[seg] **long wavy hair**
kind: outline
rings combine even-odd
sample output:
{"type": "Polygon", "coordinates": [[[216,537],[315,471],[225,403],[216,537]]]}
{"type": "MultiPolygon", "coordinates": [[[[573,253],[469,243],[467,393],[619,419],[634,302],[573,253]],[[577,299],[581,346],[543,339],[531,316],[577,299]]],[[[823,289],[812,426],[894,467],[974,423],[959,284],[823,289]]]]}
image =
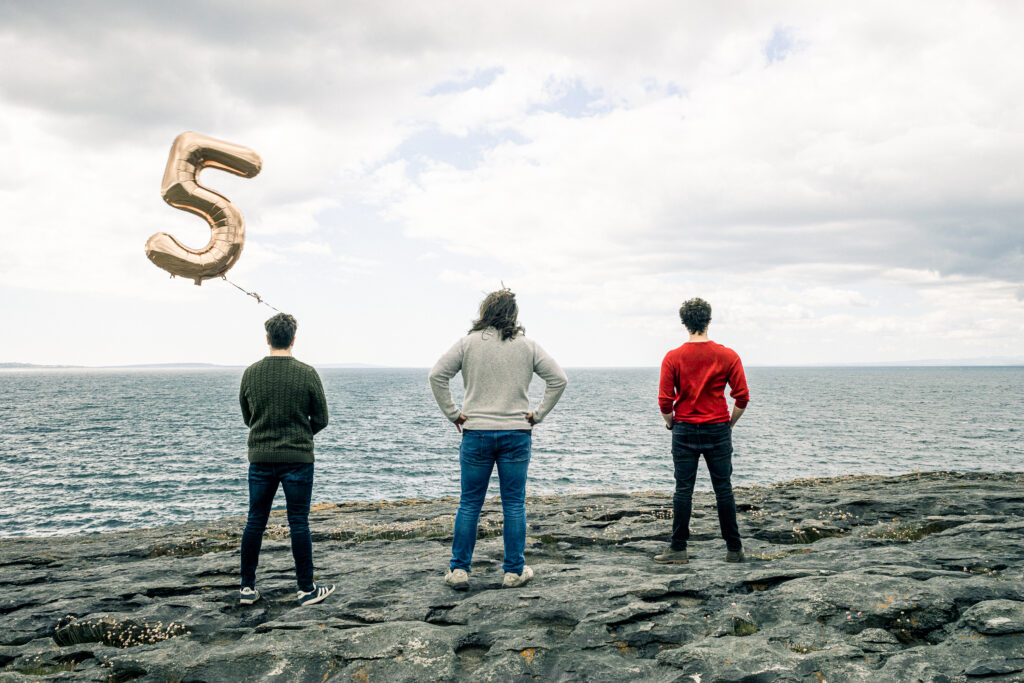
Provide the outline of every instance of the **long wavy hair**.
{"type": "Polygon", "coordinates": [[[518,306],[513,292],[507,287],[487,295],[481,303],[477,320],[473,322],[470,333],[492,327],[496,328],[501,332],[502,340],[508,340],[520,334],[525,334],[525,328],[518,324],[518,306]]]}

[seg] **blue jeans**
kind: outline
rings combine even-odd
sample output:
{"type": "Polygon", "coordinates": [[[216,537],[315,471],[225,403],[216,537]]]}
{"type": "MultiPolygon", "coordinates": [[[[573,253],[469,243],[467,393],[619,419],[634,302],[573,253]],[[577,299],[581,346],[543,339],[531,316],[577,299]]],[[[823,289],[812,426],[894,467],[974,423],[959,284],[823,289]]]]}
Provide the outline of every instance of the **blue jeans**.
{"type": "Polygon", "coordinates": [[[250,506],[246,525],[241,542],[241,587],[254,587],[256,571],[264,533],[273,500],[279,484],[284,489],[292,552],[295,563],[298,586],[301,591],[313,590],[313,573],[312,542],[308,523],[314,468],[313,463],[250,463],[248,477],[250,506]]]}
{"type": "Polygon", "coordinates": [[[497,464],[503,513],[504,560],[502,567],[505,572],[521,574],[525,563],[524,554],[526,533],[525,490],[527,473],[531,452],[532,437],[530,431],[504,430],[466,430],[463,435],[460,451],[461,477],[461,498],[455,522],[450,568],[469,571],[477,537],[478,521],[493,468],[497,464]]]}
{"type": "Polygon", "coordinates": [[[702,424],[675,422],[672,432],[672,451],[676,484],[673,500],[674,506],[672,539],[671,546],[674,551],[686,549],[689,536],[689,524],[692,507],[692,497],[700,456],[704,455],[715,494],[717,511],[722,535],[728,550],[737,551],[743,547],[738,529],[735,502],[731,485],[732,455],[731,429],[728,422],[706,423],[702,424]]]}

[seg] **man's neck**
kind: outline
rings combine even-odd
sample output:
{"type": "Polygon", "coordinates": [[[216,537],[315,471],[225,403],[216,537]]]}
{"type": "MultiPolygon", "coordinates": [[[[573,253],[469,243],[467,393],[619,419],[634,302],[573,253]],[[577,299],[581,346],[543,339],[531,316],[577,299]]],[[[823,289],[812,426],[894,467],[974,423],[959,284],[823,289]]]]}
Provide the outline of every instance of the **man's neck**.
{"type": "Polygon", "coordinates": [[[288,357],[292,356],[291,349],[281,349],[271,348],[269,355],[271,356],[288,357]]]}
{"type": "Polygon", "coordinates": [[[702,333],[690,333],[688,342],[706,342],[710,341],[707,335],[706,331],[702,333]]]}

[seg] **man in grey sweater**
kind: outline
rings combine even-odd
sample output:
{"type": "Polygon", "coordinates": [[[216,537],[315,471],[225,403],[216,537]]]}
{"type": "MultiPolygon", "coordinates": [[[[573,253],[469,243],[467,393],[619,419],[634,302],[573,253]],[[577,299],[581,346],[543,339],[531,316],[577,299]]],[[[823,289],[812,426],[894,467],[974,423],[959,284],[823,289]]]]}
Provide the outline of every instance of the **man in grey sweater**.
{"type": "Polygon", "coordinates": [[[525,488],[532,441],[532,427],[542,421],[558,401],[567,384],[567,377],[557,363],[534,341],[524,336],[525,331],[518,323],[518,308],[512,291],[504,289],[488,295],[481,304],[479,314],[468,335],[460,339],[438,361],[429,373],[431,390],[441,410],[463,435],[460,448],[461,494],[455,525],[451,561],[444,581],[455,590],[466,590],[477,533],[478,520],[493,468],[497,464],[503,510],[504,572],[503,587],[515,587],[525,584],[534,574],[525,563],[524,552],[526,535],[525,488]],[[546,382],[546,388],[539,406],[531,410],[527,391],[534,372],[546,382]],[[461,411],[456,405],[450,392],[450,379],[462,372],[465,394],[461,411]]]}

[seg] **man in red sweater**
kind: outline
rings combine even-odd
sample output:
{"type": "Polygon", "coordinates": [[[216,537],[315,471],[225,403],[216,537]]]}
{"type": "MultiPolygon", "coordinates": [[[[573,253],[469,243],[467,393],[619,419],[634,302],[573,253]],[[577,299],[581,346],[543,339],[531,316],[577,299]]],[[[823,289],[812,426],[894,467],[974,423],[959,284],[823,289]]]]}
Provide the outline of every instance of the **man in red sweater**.
{"type": "Polygon", "coordinates": [[[708,339],[707,329],[711,319],[711,307],[704,299],[694,298],[683,303],[679,311],[680,319],[689,332],[689,341],[666,354],[661,367],[659,395],[659,407],[668,429],[672,431],[672,451],[676,484],[673,501],[674,507],[672,540],[668,551],[654,557],[655,562],[669,564],[688,563],[687,547],[693,492],[700,456],[704,456],[714,489],[721,532],[727,547],[726,562],[740,562],[744,559],[731,483],[732,453],[731,431],[748,404],[749,394],[741,361],[736,352],[708,339]],[[735,405],[731,414],[723,393],[727,383],[735,405]]]}

